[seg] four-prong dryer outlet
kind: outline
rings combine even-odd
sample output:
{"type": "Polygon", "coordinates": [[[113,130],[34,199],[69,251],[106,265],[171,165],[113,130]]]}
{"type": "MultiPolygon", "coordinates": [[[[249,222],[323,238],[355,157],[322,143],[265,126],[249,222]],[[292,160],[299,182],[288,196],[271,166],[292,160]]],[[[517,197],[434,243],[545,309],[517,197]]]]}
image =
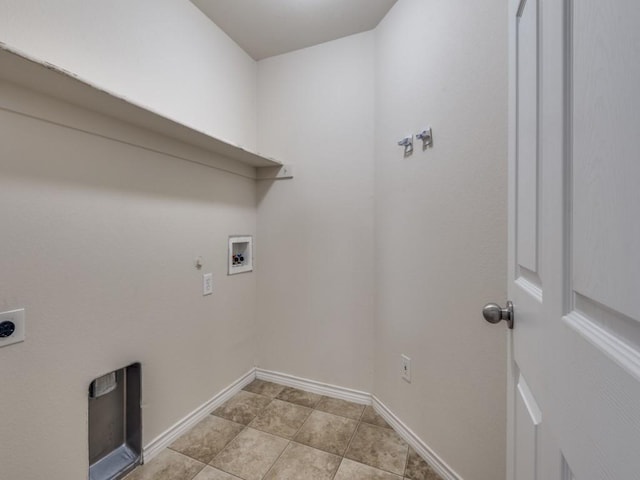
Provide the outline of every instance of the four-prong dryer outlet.
{"type": "Polygon", "coordinates": [[[253,236],[229,236],[228,265],[228,274],[231,275],[253,271],[253,236]]]}
{"type": "Polygon", "coordinates": [[[25,340],[25,309],[18,309],[11,311],[0,313],[0,348],[9,345],[22,342],[25,340]]]}

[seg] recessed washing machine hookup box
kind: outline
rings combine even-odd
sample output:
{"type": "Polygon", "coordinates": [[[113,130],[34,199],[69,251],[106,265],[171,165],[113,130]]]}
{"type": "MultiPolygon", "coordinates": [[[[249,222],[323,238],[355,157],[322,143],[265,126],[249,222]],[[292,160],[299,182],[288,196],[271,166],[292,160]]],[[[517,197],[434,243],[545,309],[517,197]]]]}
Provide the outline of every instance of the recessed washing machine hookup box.
{"type": "Polygon", "coordinates": [[[141,463],[142,441],[141,400],[141,368],[139,362],[97,378],[89,385],[89,480],[120,480],[141,463]]]}
{"type": "Polygon", "coordinates": [[[249,272],[253,270],[253,247],[252,236],[229,236],[228,263],[228,274],[232,275],[240,273],[249,272]]]}

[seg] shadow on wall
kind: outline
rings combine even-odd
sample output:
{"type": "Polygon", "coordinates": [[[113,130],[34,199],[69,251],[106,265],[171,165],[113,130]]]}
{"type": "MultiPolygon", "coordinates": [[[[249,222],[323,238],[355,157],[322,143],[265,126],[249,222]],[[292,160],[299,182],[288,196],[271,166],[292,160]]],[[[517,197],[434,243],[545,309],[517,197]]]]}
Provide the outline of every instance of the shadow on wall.
{"type": "Polygon", "coordinates": [[[16,126],[16,133],[2,142],[2,160],[0,164],[0,173],[6,180],[14,178],[16,182],[44,185],[57,189],[91,190],[106,195],[112,194],[154,198],[164,201],[170,199],[191,202],[225,204],[242,208],[255,208],[255,197],[238,192],[238,181],[252,186],[254,180],[235,174],[175,158],[169,155],[69,128],[8,112],[1,112],[7,121],[16,126]],[[39,138],[47,138],[47,144],[42,143],[39,138]],[[80,153],[90,151],[91,155],[80,153]]]}

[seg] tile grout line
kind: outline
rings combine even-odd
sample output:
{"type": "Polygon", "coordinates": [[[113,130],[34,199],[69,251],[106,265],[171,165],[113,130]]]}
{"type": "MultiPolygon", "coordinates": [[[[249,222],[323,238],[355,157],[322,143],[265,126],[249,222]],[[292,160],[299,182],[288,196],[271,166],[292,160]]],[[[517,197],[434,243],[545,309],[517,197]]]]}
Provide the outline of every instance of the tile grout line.
{"type": "MultiPolygon", "coordinates": [[[[214,414],[215,410],[208,414],[242,427],[242,429],[223,446],[220,450],[209,462],[205,462],[173,449],[169,446],[165,448],[199,463],[203,465],[190,480],[195,478],[208,466],[218,469],[235,477],[237,475],[214,466],[211,464],[235,439],[249,428],[273,435],[287,441],[287,444],[260,480],[263,480],[273,471],[274,467],[293,443],[327,454],[333,455],[339,458],[338,466],[329,480],[334,480],[344,460],[349,458],[346,456],[359,430],[363,423],[369,426],[376,427],[381,429],[386,428],[375,424],[367,422],[363,420],[366,410],[366,405],[362,409],[357,419],[334,413],[318,409],[324,399],[332,399],[322,394],[318,401],[311,407],[286,400],[277,398],[287,386],[282,386],[283,388],[274,396],[266,395],[262,393],[253,392],[244,388],[241,390],[256,395],[267,398],[269,402],[257,412],[255,416],[246,425],[214,414]],[[331,452],[327,452],[321,449],[295,441],[296,437],[308,422],[311,416],[316,411],[325,414],[356,421],[356,426],[342,455],[337,455],[331,452]],[[256,418],[262,414],[274,401],[275,400],[295,406],[308,408],[310,411],[300,426],[290,438],[287,438],[270,432],[266,432],[256,428],[250,427],[256,418]]],[[[409,459],[409,447],[406,454],[404,472],[406,475],[409,459]]],[[[383,472],[387,472],[394,475],[396,474],[365,463],[364,466],[375,468],[383,472]]],[[[399,475],[400,480],[405,479],[405,475],[399,475]]],[[[242,477],[237,476],[242,480],[247,480],[242,477]]]]}
{"type": "MultiPolygon", "coordinates": [[[[261,478],[261,480],[267,477],[269,473],[273,468],[273,467],[282,456],[289,446],[291,442],[290,440],[286,439],[288,442],[286,446],[271,465],[269,468],[261,478]]],[[[267,409],[269,405],[271,405],[276,398],[276,396],[272,397],[269,397],[265,395],[254,393],[256,392],[249,392],[264,396],[272,400],[260,410],[247,426],[247,428],[253,428],[248,426],[262,413],[267,409]]],[[[271,434],[279,438],[284,438],[277,435],[271,434]]],[[[260,429],[254,429],[254,430],[262,432],[260,429]]],[[[237,478],[243,478],[242,476],[237,478]]],[[[268,432],[263,432],[264,433],[270,433],[268,432]]]]}
{"type": "Polygon", "coordinates": [[[347,458],[346,455],[350,447],[352,442],[356,435],[360,426],[362,423],[362,418],[366,409],[366,405],[365,407],[360,414],[359,419],[356,421],[358,422],[350,439],[344,451],[339,465],[331,480],[334,480],[345,458],[347,458]]]}
{"type": "MultiPolygon", "coordinates": [[[[285,448],[279,456],[274,462],[269,469],[262,478],[261,480],[267,477],[275,465],[292,443],[294,443],[294,440],[297,435],[304,426],[311,416],[314,411],[321,411],[316,408],[320,403],[325,396],[321,396],[321,397],[318,401],[313,408],[310,408],[311,412],[307,416],[302,424],[297,430],[294,434],[285,448]]],[[[302,444],[300,444],[308,448],[314,448],[314,449],[324,453],[329,453],[317,448],[302,444]]],[[[334,473],[330,480],[333,480],[339,468],[340,464],[338,464],[338,467],[334,473]]],[[[298,405],[292,402],[287,402],[296,405],[298,405]]],[[[285,401],[284,399],[280,401],[285,401]]],[[[322,413],[327,413],[326,411],[322,413]]],[[[296,442],[295,443],[299,444],[300,443],[296,442]]]]}
{"type": "Polygon", "coordinates": [[[346,454],[348,451],[352,441],[356,434],[360,425],[362,422],[362,418],[364,414],[365,408],[367,407],[363,408],[357,421],[358,422],[350,439],[341,457],[340,464],[339,462],[338,467],[334,473],[331,479],[332,480],[334,480],[345,458],[346,454]]]}
{"type": "Polygon", "coordinates": [[[204,465],[203,466],[203,467],[195,473],[195,475],[190,479],[192,480],[198,475],[206,468],[207,464],[193,458],[180,452],[171,449],[171,451],[172,451],[177,454],[197,462],[204,465]]]}
{"type": "MultiPolygon", "coordinates": [[[[272,470],[276,463],[277,463],[287,450],[293,441],[293,436],[291,439],[287,439],[288,441],[287,445],[285,447],[280,454],[275,460],[267,471],[261,478],[261,480],[267,477],[272,470]]],[[[296,433],[300,430],[301,426],[296,433]]],[[[306,421],[306,418],[304,423],[303,421],[303,425],[306,421]]],[[[282,438],[284,437],[279,437],[282,438]]]]}
{"type": "MultiPolygon", "coordinates": [[[[275,465],[283,455],[292,443],[292,439],[287,439],[283,437],[270,433],[279,438],[282,438],[288,441],[287,445],[285,447],[282,451],[274,461],[269,468],[261,478],[261,480],[267,477],[275,465]]],[[[250,423],[251,423],[276,399],[277,395],[271,398],[271,402],[264,407],[254,418],[250,423]]],[[[248,424],[246,428],[250,428],[248,424]]],[[[260,431],[262,430],[255,429],[254,430],[260,431]]],[[[285,388],[283,388],[278,394],[285,388]]],[[[262,432],[264,433],[268,433],[270,432],[262,432]]]]}
{"type": "MultiPolygon", "coordinates": [[[[232,476],[238,478],[242,480],[246,480],[246,479],[216,466],[210,465],[227,447],[230,443],[234,440],[242,433],[252,427],[248,426],[254,421],[256,417],[266,409],[273,401],[276,397],[271,397],[246,390],[244,388],[240,391],[246,391],[253,394],[265,397],[270,399],[270,402],[260,409],[247,425],[243,424],[226,419],[223,417],[218,417],[243,426],[244,428],[235,436],[228,442],[225,445],[214,457],[207,465],[208,465],[232,476]]],[[[210,414],[213,415],[213,412],[210,414]]],[[[260,430],[254,429],[258,431],[260,430]]]]}
{"type": "Polygon", "coordinates": [[[409,460],[410,450],[411,447],[409,447],[409,449],[407,453],[407,457],[405,463],[405,467],[404,471],[403,478],[408,478],[407,476],[407,472],[409,460]]]}
{"type": "MultiPolygon", "coordinates": [[[[405,469],[403,470],[403,474],[399,474],[381,467],[372,465],[365,463],[356,461],[356,462],[390,474],[401,477],[402,480],[405,477],[404,473],[406,473],[406,469],[408,458],[409,450],[410,446],[407,444],[407,451],[405,461],[405,469]]],[[[397,433],[395,430],[368,423],[368,422],[360,422],[358,429],[362,423],[364,423],[366,426],[385,431],[390,429],[397,437],[397,433]]],[[[405,444],[407,442],[401,439],[405,444]]]]}

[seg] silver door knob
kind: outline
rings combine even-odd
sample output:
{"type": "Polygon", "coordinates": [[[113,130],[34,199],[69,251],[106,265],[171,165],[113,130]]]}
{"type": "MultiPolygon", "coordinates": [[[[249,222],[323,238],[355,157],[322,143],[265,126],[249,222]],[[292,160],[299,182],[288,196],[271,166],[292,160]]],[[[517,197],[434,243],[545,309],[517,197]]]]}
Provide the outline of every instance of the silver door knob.
{"type": "Polygon", "coordinates": [[[483,307],[483,315],[486,321],[490,323],[494,324],[498,323],[503,320],[506,321],[509,329],[514,329],[514,316],[513,303],[508,300],[506,308],[502,308],[498,305],[494,303],[489,303],[483,307]]]}

